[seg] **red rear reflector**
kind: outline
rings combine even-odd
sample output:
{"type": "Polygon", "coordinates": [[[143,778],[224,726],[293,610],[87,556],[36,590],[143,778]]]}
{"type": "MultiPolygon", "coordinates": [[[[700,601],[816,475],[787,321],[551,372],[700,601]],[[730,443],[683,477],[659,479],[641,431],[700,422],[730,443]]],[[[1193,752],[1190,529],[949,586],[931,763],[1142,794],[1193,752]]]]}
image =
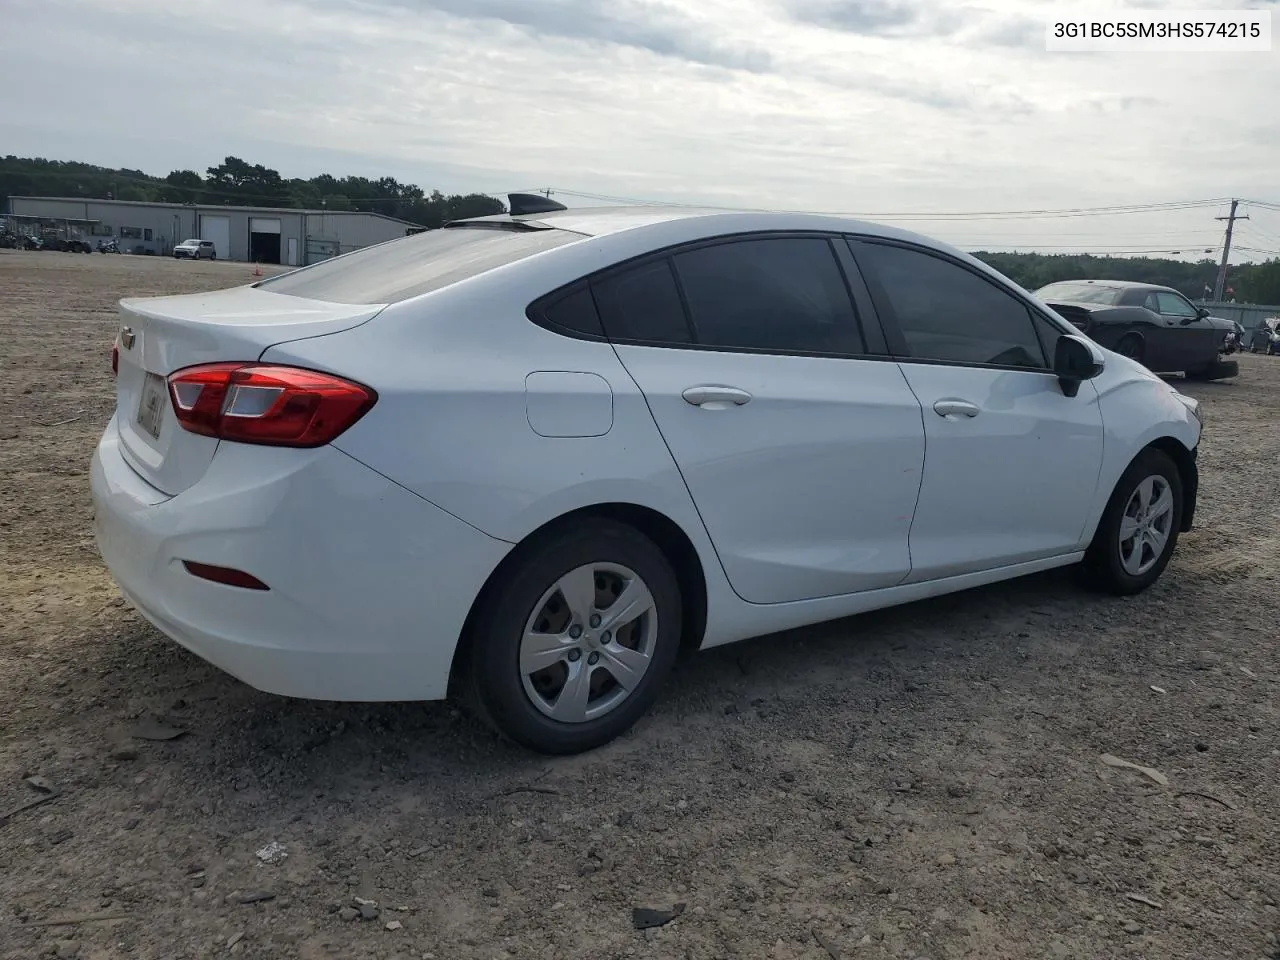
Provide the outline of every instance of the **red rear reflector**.
{"type": "Polygon", "coordinates": [[[246,572],[230,568],[184,560],[184,568],[192,575],[200,578],[230,586],[263,591],[269,590],[268,586],[260,580],[246,572]]]}
{"type": "Polygon", "coordinates": [[[112,346],[111,364],[113,375],[118,375],[119,359],[119,346],[118,343],[112,346]]]}
{"type": "Polygon", "coordinates": [[[364,415],[376,402],[376,393],[370,388],[324,373],[297,368],[249,363],[216,363],[179,370],[168,378],[170,397],[179,424],[189,432],[239,442],[296,447],[317,447],[331,442],[364,415]]]}

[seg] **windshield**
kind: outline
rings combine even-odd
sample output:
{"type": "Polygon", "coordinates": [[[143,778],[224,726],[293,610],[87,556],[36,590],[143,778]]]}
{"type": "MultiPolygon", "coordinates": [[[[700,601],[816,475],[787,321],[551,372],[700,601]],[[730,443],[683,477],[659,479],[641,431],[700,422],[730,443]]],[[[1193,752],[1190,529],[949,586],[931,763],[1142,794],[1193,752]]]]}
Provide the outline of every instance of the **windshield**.
{"type": "Polygon", "coordinates": [[[1082,303],[1091,303],[1111,305],[1117,303],[1122,289],[1114,286],[1086,283],[1077,283],[1063,282],[1050,284],[1039,289],[1035,294],[1042,300],[1053,300],[1082,303]]]}
{"type": "Polygon", "coordinates": [[[198,246],[201,241],[194,239],[189,239],[182,242],[179,246],[198,246]]]}
{"type": "Polygon", "coordinates": [[[258,283],[260,289],[321,301],[354,304],[389,304],[424,294],[584,237],[580,234],[558,229],[517,230],[476,227],[452,227],[431,230],[369,247],[258,283]]]}

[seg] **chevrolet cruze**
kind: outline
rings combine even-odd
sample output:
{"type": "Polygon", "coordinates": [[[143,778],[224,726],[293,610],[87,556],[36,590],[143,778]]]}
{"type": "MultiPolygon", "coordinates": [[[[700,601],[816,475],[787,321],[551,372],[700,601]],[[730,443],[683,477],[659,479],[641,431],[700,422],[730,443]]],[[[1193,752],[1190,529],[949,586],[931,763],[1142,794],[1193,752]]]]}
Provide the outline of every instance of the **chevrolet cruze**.
{"type": "Polygon", "coordinates": [[[838,217],[651,208],[568,210],[546,199],[512,195],[512,214],[460,221],[225,292],[123,301],[116,347],[117,407],[93,458],[91,481],[99,549],[127,599],[165,635],[248,684],[286,696],[361,701],[464,699],[501,733],[534,750],[563,754],[593,748],[624,732],[651,706],[677,654],[1073,564],[1110,592],[1137,593],[1159,577],[1196,507],[1200,407],[1136,363],[1100,348],[1032,296],[967,254],[915,234],[838,217]]]}

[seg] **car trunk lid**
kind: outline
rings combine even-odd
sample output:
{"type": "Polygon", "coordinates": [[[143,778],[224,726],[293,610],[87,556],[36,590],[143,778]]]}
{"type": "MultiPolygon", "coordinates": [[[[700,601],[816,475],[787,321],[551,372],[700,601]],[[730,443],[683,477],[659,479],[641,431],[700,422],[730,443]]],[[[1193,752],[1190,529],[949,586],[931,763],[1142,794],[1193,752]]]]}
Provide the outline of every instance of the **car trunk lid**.
{"type": "Polygon", "coordinates": [[[175,495],[191,486],[205,473],[218,447],[219,440],[187,432],[177,421],[168,392],[167,377],[178,370],[200,364],[230,361],[256,362],[267,348],[280,343],[339,332],[366,322],[382,309],[382,305],[337,304],[305,299],[248,287],[240,287],[218,292],[171,297],[121,300],[118,338],[117,425],[125,458],[144,479],[164,493],[175,495]]]}

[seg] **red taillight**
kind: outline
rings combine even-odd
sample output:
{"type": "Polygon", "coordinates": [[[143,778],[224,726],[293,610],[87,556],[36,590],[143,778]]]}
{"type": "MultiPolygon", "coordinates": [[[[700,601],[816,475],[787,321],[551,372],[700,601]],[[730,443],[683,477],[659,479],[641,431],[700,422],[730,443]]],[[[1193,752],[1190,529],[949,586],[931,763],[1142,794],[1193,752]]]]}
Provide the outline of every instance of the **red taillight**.
{"type": "Polygon", "coordinates": [[[298,368],[247,363],[216,363],[179,370],[168,378],[169,393],[178,423],[189,432],[239,442],[296,447],[315,447],[329,443],[362,417],[376,403],[376,393],[369,388],[326,374],[298,368]]]}
{"type": "Polygon", "coordinates": [[[119,359],[119,347],[118,343],[114,343],[112,348],[111,363],[112,371],[114,376],[118,375],[119,359]]]}
{"type": "Polygon", "coordinates": [[[267,585],[257,578],[250,574],[236,569],[184,560],[183,564],[188,573],[194,576],[214,582],[246,589],[265,591],[270,589],[267,585]]]}

